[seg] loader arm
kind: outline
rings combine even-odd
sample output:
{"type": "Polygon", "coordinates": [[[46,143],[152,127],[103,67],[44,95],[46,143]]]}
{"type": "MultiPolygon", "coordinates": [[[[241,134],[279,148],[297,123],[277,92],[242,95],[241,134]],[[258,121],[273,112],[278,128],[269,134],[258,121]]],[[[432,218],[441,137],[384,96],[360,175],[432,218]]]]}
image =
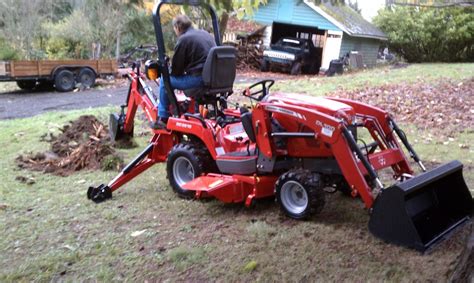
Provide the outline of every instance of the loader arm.
{"type": "Polygon", "coordinates": [[[355,142],[347,139],[343,132],[348,130],[346,128],[347,121],[342,120],[317,111],[297,106],[280,103],[260,103],[253,111],[253,123],[257,137],[257,144],[262,153],[271,158],[274,153],[268,138],[271,134],[268,129],[265,130],[261,128],[261,124],[268,124],[270,121],[263,121],[271,116],[267,112],[278,113],[282,115],[286,115],[289,119],[293,119],[313,130],[315,138],[327,144],[332,150],[335,158],[343,174],[353,189],[357,190],[364,202],[367,208],[372,207],[374,199],[372,193],[372,189],[366,181],[363,172],[366,172],[370,175],[372,179],[379,180],[373,168],[363,155],[357,156],[358,161],[352,150],[355,142]],[[366,170],[363,171],[361,167],[366,170]]]}

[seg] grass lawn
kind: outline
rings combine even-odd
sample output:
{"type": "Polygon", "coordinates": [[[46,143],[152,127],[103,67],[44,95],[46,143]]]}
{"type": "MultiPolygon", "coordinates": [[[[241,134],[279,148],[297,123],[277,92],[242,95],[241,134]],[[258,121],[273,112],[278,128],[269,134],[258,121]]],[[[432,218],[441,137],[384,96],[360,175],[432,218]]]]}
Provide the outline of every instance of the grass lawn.
{"type": "Polygon", "coordinates": [[[420,82],[435,82],[441,78],[459,80],[474,77],[474,68],[473,64],[443,64],[415,64],[400,68],[395,69],[389,66],[372,69],[346,74],[342,76],[324,77],[307,77],[301,80],[289,80],[284,83],[276,83],[273,89],[288,92],[307,93],[313,95],[322,95],[342,89],[349,90],[361,88],[367,86],[378,86],[386,84],[405,82],[411,83],[420,82]]]}
{"type": "MultiPolygon", "coordinates": [[[[156,165],[114,194],[113,199],[97,205],[86,199],[87,186],[108,182],[117,172],[87,171],[64,177],[17,169],[15,159],[20,153],[46,151],[49,144],[40,141],[40,136],[49,132],[56,133],[67,122],[85,114],[93,114],[105,123],[109,112],[115,111],[117,106],[89,110],[49,113],[31,118],[0,121],[0,222],[0,281],[109,281],[113,280],[154,281],[346,281],[447,281],[464,246],[468,231],[465,227],[426,254],[384,243],[370,234],[367,228],[369,216],[361,201],[352,199],[337,193],[329,196],[327,205],[319,216],[310,221],[294,221],[282,215],[272,199],[260,201],[255,208],[247,209],[242,204],[226,205],[215,200],[189,201],[179,199],[172,192],[167,181],[163,164],[156,165]],[[15,179],[19,176],[34,179],[35,184],[27,185],[15,179]]],[[[383,68],[330,78],[319,78],[276,82],[275,86],[280,90],[321,95],[341,88],[354,89],[366,86],[422,80],[433,83],[444,78],[459,80],[474,77],[474,64],[431,64],[427,65],[414,65],[401,69],[383,68]]],[[[458,159],[465,163],[464,174],[469,187],[474,190],[474,129],[468,129],[447,143],[433,138],[428,141],[420,137],[431,135],[416,129],[415,125],[403,125],[416,150],[426,161],[441,162],[458,159]],[[457,144],[468,144],[469,148],[461,148],[457,144]]],[[[137,137],[139,147],[120,151],[128,161],[145,146],[149,137],[137,137]]]]}

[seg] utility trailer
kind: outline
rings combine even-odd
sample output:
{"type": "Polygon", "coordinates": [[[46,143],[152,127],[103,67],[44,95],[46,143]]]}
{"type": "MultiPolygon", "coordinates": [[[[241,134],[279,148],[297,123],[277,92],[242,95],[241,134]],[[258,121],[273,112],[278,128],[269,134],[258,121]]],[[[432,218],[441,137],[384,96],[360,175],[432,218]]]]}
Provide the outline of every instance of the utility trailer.
{"type": "Polygon", "coordinates": [[[78,82],[84,87],[89,88],[94,86],[96,78],[111,75],[115,75],[117,71],[117,64],[115,60],[52,60],[30,61],[24,60],[22,61],[0,61],[0,82],[16,81],[18,86],[22,89],[31,90],[37,87],[50,87],[54,86],[57,91],[66,92],[71,91],[78,82]]]}

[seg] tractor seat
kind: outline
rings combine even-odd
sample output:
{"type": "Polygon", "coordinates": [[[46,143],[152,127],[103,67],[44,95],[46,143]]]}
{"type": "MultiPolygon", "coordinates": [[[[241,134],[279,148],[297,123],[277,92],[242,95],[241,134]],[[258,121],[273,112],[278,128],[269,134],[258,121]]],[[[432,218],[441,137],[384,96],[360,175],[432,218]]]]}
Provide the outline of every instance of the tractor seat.
{"type": "Polygon", "coordinates": [[[247,108],[243,107],[242,107],[239,109],[241,114],[241,119],[242,125],[248,137],[252,142],[256,142],[256,138],[252,123],[252,114],[247,108]]]}
{"type": "Polygon", "coordinates": [[[233,85],[236,75],[236,52],[234,47],[230,46],[216,46],[211,49],[203,67],[202,76],[205,85],[202,87],[184,90],[186,96],[196,99],[200,104],[204,104],[207,102],[212,102],[218,100],[217,95],[220,94],[231,93],[233,89],[233,85]]]}

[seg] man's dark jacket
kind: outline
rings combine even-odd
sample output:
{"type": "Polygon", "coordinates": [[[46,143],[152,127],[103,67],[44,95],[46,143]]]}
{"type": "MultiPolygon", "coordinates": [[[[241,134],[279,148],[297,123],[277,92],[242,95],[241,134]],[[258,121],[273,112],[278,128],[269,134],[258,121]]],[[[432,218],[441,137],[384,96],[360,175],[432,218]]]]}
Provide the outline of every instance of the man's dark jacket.
{"type": "Polygon", "coordinates": [[[204,64],[211,48],[216,46],[214,39],[209,33],[203,30],[197,30],[192,28],[192,27],[179,36],[179,37],[174,50],[174,54],[172,60],[172,68],[171,75],[178,76],[186,74],[196,75],[200,75],[204,64]]]}

